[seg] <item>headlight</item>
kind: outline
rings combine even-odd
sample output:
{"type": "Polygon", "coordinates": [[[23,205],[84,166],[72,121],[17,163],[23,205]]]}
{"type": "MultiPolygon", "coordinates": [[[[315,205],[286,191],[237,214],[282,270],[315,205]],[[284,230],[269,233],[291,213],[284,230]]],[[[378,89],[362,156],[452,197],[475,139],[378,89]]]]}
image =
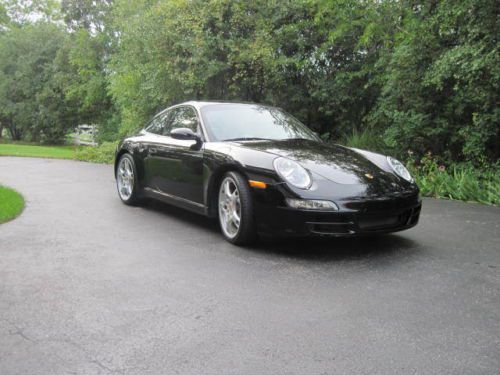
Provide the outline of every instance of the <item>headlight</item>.
{"type": "Polygon", "coordinates": [[[399,161],[389,156],[388,155],[387,160],[389,164],[395,173],[402,178],[410,182],[413,182],[413,178],[411,176],[409,172],[403,164],[399,161]]]}
{"type": "Polygon", "coordinates": [[[286,181],[292,185],[298,188],[303,189],[308,189],[311,185],[311,178],[308,172],[300,165],[296,162],[286,158],[280,157],[274,160],[274,167],[278,174],[286,181]]]}

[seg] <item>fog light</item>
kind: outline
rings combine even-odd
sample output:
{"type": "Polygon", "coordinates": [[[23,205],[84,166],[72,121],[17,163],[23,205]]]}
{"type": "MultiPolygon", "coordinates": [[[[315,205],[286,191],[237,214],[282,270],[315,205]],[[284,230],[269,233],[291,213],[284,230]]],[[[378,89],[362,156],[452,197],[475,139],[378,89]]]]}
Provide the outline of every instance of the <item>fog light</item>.
{"type": "Polygon", "coordinates": [[[338,206],[334,202],[325,200],[309,200],[295,199],[287,198],[286,201],[289,207],[297,209],[316,210],[333,210],[338,211],[338,206]]]}

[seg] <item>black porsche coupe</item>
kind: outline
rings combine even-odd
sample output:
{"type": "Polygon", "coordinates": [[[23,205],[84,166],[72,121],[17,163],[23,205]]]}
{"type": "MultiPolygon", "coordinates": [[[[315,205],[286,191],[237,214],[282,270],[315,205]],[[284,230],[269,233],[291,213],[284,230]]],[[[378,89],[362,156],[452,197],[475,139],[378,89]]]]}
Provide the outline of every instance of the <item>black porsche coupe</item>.
{"type": "Polygon", "coordinates": [[[235,244],[245,244],[254,240],[259,233],[293,235],[351,236],[399,231],[415,226],[419,219],[421,204],[418,188],[407,169],[397,160],[372,152],[326,143],[295,118],[279,108],[256,104],[191,101],[170,107],[157,114],[137,135],[124,139],[116,150],[115,173],[119,197],[127,205],[139,204],[142,198],[154,198],[219,220],[222,233],[227,240],[235,244]]]}

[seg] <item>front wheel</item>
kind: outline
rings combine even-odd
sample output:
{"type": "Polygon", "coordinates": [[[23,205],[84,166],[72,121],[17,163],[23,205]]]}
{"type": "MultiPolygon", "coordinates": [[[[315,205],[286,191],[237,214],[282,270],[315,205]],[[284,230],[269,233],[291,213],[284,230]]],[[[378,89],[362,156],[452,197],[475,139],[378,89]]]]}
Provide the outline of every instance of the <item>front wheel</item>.
{"type": "Polygon", "coordinates": [[[135,205],[139,203],[138,191],[137,184],[137,176],[135,164],[133,159],[130,154],[123,154],[120,159],[118,165],[116,173],[116,178],[117,188],[119,196],[123,203],[130,205],[135,205]]]}
{"type": "Polygon", "coordinates": [[[234,172],[228,172],[223,177],[219,188],[218,203],[218,213],[221,230],[225,238],[230,242],[236,245],[241,245],[248,244],[254,241],[256,237],[252,198],[250,189],[248,184],[241,174],[234,172]]]}

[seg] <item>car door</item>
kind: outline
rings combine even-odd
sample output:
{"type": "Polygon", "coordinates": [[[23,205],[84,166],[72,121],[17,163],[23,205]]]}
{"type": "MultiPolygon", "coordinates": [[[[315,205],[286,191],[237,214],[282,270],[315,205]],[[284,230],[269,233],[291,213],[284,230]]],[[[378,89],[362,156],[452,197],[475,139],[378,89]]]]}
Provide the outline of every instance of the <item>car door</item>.
{"type": "Polygon", "coordinates": [[[201,130],[197,113],[193,106],[186,106],[173,107],[164,119],[163,133],[160,142],[153,146],[152,152],[155,166],[154,171],[155,175],[153,180],[157,181],[157,186],[162,193],[176,198],[180,198],[199,205],[203,205],[203,147],[196,146],[196,141],[190,140],[182,140],[174,139],[168,135],[172,130],[178,128],[189,128],[200,135],[201,130]]]}
{"type": "Polygon", "coordinates": [[[144,170],[144,186],[155,191],[160,191],[160,187],[162,170],[162,160],[158,152],[161,148],[165,140],[164,134],[170,112],[167,110],[155,116],[145,128],[145,134],[141,141],[141,151],[143,152],[144,170]]]}

